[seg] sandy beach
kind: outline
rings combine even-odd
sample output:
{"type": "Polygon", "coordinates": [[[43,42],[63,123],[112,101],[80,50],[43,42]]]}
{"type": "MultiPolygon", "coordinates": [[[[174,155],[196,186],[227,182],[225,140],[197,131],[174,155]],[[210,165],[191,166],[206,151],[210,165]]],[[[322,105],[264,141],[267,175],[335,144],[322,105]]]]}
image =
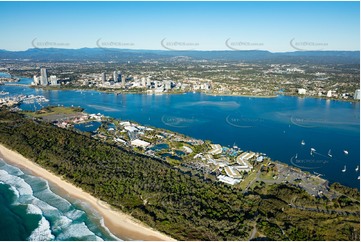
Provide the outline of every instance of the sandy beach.
{"type": "Polygon", "coordinates": [[[127,238],[131,240],[163,241],[174,240],[174,239],[153,229],[132,217],[120,211],[115,210],[105,203],[85,192],[81,189],[57,176],[24,157],[18,153],[7,148],[0,144],[0,157],[10,164],[14,165],[20,168],[24,168],[30,170],[35,175],[44,178],[49,182],[58,186],[60,190],[62,190],[71,197],[79,199],[87,203],[99,213],[103,216],[106,227],[115,235],[120,238],[127,238]]]}

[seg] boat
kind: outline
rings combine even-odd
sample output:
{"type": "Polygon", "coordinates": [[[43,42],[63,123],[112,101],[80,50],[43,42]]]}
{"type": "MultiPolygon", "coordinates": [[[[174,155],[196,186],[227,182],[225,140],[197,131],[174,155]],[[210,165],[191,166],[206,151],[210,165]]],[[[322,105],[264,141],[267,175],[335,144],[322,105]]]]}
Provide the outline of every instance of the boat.
{"type": "Polygon", "coordinates": [[[345,155],[348,155],[348,151],[346,150],[343,151],[345,155]]]}
{"type": "Polygon", "coordinates": [[[297,153],[295,156],[296,160],[298,156],[298,155],[297,153]]]}
{"type": "Polygon", "coordinates": [[[305,141],[303,139],[301,142],[301,145],[305,145],[305,141]]]}
{"type": "Polygon", "coordinates": [[[357,172],[359,170],[359,166],[357,166],[355,170],[357,172]]]}
{"type": "Polygon", "coordinates": [[[332,157],[331,150],[331,148],[328,152],[328,156],[331,157],[332,157]]]}
{"type": "Polygon", "coordinates": [[[315,152],[317,150],[313,148],[310,149],[310,153],[312,156],[314,151],[315,152]]]}
{"type": "Polygon", "coordinates": [[[360,176],[359,175],[357,179],[360,180],[360,176]]]}
{"type": "Polygon", "coordinates": [[[323,175],[314,171],[313,173],[318,177],[323,176],[323,175]]]}
{"type": "Polygon", "coordinates": [[[342,172],[346,172],[346,165],[345,165],[343,170],[342,171],[342,172]]]}

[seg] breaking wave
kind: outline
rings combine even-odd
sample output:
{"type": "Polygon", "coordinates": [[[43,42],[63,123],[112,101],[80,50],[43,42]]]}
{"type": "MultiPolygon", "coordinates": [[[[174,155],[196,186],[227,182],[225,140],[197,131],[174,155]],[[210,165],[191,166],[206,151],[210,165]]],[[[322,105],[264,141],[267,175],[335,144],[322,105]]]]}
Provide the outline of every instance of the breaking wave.
{"type": "Polygon", "coordinates": [[[26,207],[24,216],[28,216],[29,220],[31,215],[31,223],[35,223],[36,228],[31,231],[30,235],[26,239],[32,241],[67,240],[86,240],[91,241],[114,240],[120,240],[111,234],[105,226],[101,217],[97,217],[97,221],[91,221],[85,211],[77,207],[64,198],[56,194],[51,190],[47,181],[41,178],[26,174],[18,168],[10,165],[0,159],[0,183],[7,184],[11,193],[13,193],[13,199],[10,204],[14,209],[26,207]]]}

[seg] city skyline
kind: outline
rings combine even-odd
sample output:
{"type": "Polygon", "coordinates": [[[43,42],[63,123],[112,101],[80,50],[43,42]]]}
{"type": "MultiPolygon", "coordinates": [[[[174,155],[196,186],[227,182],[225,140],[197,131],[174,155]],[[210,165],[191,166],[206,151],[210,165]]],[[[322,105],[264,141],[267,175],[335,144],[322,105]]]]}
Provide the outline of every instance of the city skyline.
{"type": "Polygon", "coordinates": [[[109,48],[163,50],[267,50],[273,52],[283,52],[303,50],[359,50],[360,41],[359,2],[178,2],[38,2],[0,2],[0,6],[4,13],[0,17],[4,34],[0,42],[0,49],[18,51],[33,48],[62,48],[75,49],[87,47],[92,48],[109,48]]]}

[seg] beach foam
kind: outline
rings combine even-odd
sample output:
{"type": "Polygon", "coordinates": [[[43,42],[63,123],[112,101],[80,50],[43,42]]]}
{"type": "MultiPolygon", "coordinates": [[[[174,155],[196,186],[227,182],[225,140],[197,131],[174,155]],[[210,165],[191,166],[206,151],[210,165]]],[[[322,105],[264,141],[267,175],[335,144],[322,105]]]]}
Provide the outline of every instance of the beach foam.
{"type": "MultiPolygon", "coordinates": [[[[31,234],[28,238],[28,240],[33,241],[45,241],[52,240],[56,237],[52,234],[50,227],[50,224],[48,220],[43,216],[39,222],[38,226],[31,234]]],[[[38,207],[31,204],[28,204],[27,209],[27,213],[30,214],[35,214],[42,215],[42,210],[38,207]]]]}
{"type": "Polygon", "coordinates": [[[2,165],[0,169],[0,182],[9,185],[9,189],[13,192],[17,199],[13,203],[14,206],[21,205],[27,205],[26,212],[28,214],[34,214],[41,215],[41,218],[36,229],[33,230],[31,234],[27,239],[32,241],[57,240],[81,239],[102,241],[102,239],[89,229],[85,223],[87,217],[85,212],[74,207],[65,199],[52,192],[49,187],[48,182],[43,179],[28,175],[25,174],[19,169],[2,162],[2,165]]]}
{"type": "Polygon", "coordinates": [[[7,171],[3,170],[0,170],[0,181],[1,181],[15,188],[20,196],[28,195],[32,196],[33,195],[33,191],[30,185],[25,182],[22,178],[16,176],[10,175],[7,171]]]}
{"type": "Polygon", "coordinates": [[[92,231],[91,232],[83,221],[82,223],[72,224],[66,228],[65,229],[62,234],[60,234],[57,238],[57,240],[68,240],[72,238],[76,235],[76,237],[80,239],[102,241],[102,239],[94,234],[92,231]]]}

